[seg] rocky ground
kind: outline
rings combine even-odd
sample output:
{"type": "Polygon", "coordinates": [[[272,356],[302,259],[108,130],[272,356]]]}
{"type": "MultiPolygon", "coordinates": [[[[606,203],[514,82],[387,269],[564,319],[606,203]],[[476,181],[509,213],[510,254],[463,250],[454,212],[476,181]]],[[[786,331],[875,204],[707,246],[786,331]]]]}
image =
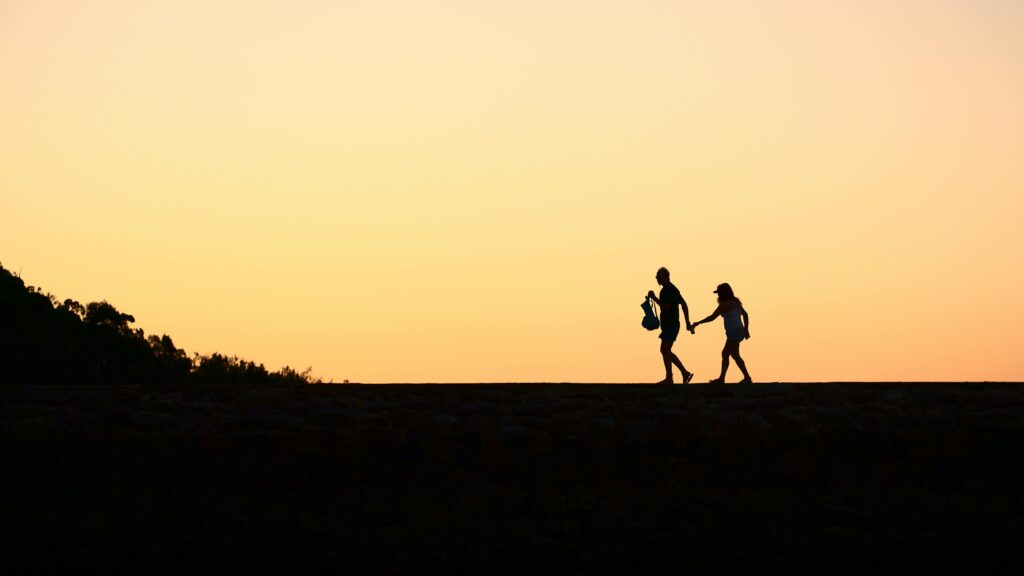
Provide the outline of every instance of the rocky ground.
{"type": "Polygon", "coordinates": [[[432,573],[462,569],[503,574],[676,573],[686,569],[781,568],[819,571],[851,568],[1024,567],[1024,384],[777,384],[746,386],[533,385],[330,385],[295,387],[207,387],[203,388],[0,386],[0,554],[4,566],[39,572],[127,569],[152,574],[184,574],[225,570],[263,572],[432,573]]]}

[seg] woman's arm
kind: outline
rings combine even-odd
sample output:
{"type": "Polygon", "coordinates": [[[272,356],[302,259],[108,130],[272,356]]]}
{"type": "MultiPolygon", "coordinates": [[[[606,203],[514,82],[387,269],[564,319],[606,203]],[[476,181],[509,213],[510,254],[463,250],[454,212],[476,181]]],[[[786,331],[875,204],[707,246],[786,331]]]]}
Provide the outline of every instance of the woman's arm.
{"type": "Polygon", "coordinates": [[[721,314],[721,305],[719,305],[711,315],[691,325],[694,328],[700,324],[705,323],[712,321],[716,318],[721,314]]]}
{"type": "Polygon", "coordinates": [[[749,326],[749,317],[745,309],[741,308],[741,316],[745,330],[745,339],[750,339],[749,326]]]}

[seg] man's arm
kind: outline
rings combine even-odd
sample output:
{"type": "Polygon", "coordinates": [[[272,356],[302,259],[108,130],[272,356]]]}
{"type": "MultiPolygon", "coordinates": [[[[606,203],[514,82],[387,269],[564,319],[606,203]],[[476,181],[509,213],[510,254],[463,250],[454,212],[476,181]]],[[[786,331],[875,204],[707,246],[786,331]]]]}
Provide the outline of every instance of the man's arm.
{"type": "Polygon", "coordinates": [[[689,315],[688,307],[686,301],[681,296],[680,300],[680,304],[682,308],[683,313],[686,324],[687,330],[690,330],[692,326],[690,322],[689,315]]]}
{"type": "Polygon", "coordinates": [[[659,298],[657,297],[653,291],[649,291],[648,296],[650,298],[659,306],[661,306],[661,302],[659,298]]]}

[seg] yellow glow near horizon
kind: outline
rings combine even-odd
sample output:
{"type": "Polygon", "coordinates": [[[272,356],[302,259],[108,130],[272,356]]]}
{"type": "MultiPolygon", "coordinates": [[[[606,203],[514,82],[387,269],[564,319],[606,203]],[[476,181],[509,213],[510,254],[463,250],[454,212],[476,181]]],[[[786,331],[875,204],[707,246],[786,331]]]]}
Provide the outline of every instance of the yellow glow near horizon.
{"type": "MultiPolygon", "coordinates": [[[[750,312],[752,339],[741,349],[756,380],[1024,380],[1022,273],[1024,175],[1024,4],[1010,0],[726,1],[413,1],[177,2],[8,0],[0,4],[0,263],[59,297],[110,301],[151,334],[167,333],[189,352],[236,354],[274,368],[288,364],[340,382],[653,381],[662,377],[657,337],[640,328],[641,304],[659,266],[667,266],[697,319],[713,311],[715,284],[730,281],[750,312]]],[[[718,374],[721,321],[681,336],[675,350],[702,382],[718,374]]]]}

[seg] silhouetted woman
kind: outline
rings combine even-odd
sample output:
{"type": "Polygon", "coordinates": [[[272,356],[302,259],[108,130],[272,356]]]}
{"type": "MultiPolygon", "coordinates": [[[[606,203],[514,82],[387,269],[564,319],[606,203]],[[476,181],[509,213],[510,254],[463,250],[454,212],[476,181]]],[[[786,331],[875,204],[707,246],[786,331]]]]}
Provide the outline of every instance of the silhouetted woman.
{"type": "Polygon", "coordinates": [[[739,352],[739,347],[742,340],[750,338],[749,329],[749,317],[740,300],[736,298],[731,287],[727,282],[718,286],[714,292],[718,295],[719,304],[713,314],[692,324],[695,329],[698,325],[712,321],[719,316],[723,316],[727,340],[722,352],[721,374],[719,378],[711,381],[711,383],[723,384],[729,365],[729,356],[733,358],[745,377],[740,383],[745,384],[753,383],[739,352]]]}

